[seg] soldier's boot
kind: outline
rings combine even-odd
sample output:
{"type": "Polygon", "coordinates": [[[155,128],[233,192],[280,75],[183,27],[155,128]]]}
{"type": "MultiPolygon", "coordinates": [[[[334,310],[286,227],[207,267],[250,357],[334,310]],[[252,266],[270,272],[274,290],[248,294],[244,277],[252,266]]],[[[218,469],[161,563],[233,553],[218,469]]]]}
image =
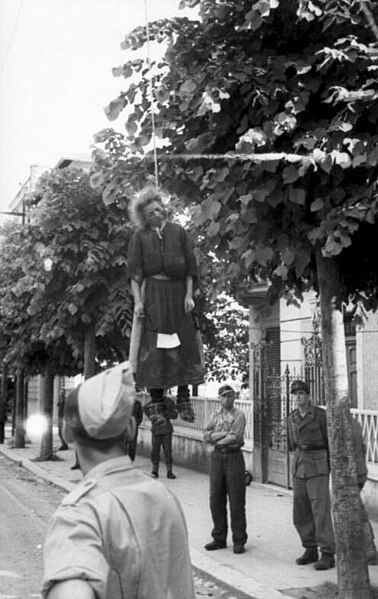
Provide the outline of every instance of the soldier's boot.
{"type": "Polygon", "coordinates": [[[176,479],[176,475],[172,472],[172,462],[166,462],[167,476],[168,479],[176,479]]]}
{"type": "Polygon", "coordinates": [[[144,411],[147,416],[151,422],[151,424],[156,425],[164,424],[168,421],[165,416],[166,407],[163,402],[148,402],[144,407],[144,411]]]}
{"type": "Polygon", "coordinates": [[[335,562],[334,555],[329,553],[322,552],[320,560],[317,561],[314,565],[314,569],[319,570],[327,570],[331,568],[335,567],[335,562]]]}
{"type": "Polygon", "coordinates": [[[151,474],[155,479],[159,478],[159,464],[153,464],[153,468],[152,469],[151,474]]]}
{"type": "Polygon", "coordinates": [[[304,565],[316,562],[318,561],[318,551],[317,547],[307,547],[304,552],[302,556],[296,559],[296,564],[300,565],[304,565]]]}
{"type": "Polygon", "coordinates": [[[186,386],[178,386],[177,404],[177,408],[180,418],[185,421],[192,423],[195,421],[195,413],[193,409],[192,405],[190,401],[190,397],[189,388],[186,386]]]}

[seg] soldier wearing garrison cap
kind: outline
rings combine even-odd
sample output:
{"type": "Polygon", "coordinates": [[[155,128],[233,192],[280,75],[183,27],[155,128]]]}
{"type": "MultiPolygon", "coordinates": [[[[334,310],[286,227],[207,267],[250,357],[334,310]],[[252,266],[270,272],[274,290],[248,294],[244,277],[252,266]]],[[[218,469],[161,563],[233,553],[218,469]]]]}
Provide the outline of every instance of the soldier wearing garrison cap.
{"type": "Polygon", "coordinates": [[[67,443],[73,443],[77,452],[84,478],[64,499],[50,522],[44,549],[44,572],[42,596],[48,599],[119,599],[125,597],[142,597],[160,599],[180,597],[194,599],[194,592],[186,525],[181,507],[175,497],[160,483],[148,475],[134,468],[129,458],[123,454],[125,438],[133,439],[135,426],[133,417],[134,391],[133,377],[129,363],[125,362],[87,380],[70,394],[66,401],[64,419],[64,435],[67,443]]]}
{"type": "Polygon", "coordinates": [[[296,379],[291,386],[291,393],[295,395],[297,407],[288,415],[288,429],[289,449],[295,452],[293,463],[293,520],[306,552],[295,561],[299,565],[314,563],[314,569],[323,570],[334,567],[334,553],[335,549],[330,500],[329,485],[329,461],[326,416],[325,410],[311,404],[308,383],[296,379]],[[320,550],[320,560],[318,550],[320,550]]]}

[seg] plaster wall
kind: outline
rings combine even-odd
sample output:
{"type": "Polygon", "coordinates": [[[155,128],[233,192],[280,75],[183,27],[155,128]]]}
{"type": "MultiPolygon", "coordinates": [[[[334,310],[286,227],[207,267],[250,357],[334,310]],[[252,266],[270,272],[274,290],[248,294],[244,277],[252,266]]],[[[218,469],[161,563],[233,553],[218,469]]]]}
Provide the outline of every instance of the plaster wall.
{"type": "MultiPolygon", "coordinates": [[[[173,464],[177,464],[200,471],[205,472],[209,472],[209,460],[204,448],[201,431],[190,431],[190,438],[187,431],[180,431],[178,426],[174,431],[173,436],[173,464]]],[[[149,423],[144,423],[139,427],[138,437],[137,452],[144,456],[149,457],[151,452],[151,433],[149,423]]],[[[243,450],[247,470],[253,475],[254,471],[253,461],[253,452],[249,450],[243,450]]],[[[160,471],[165,474],[164,454],[162,450],[160,460],[160,471]]]]}
{"type": "Polygon", "coordinates": [[[304,295],[304,300],[299,308],[293,305],[287,305],[286,300],[280,300],[280,317],[281,365],[281,373],[283,374],[287,366],[292,374],[301,378],[301,372],[303,367],[304,353],[303,338],[309,338],[313,331],[312,321],[316,308],[316,296],[314,292],[309,292],[304,295]]]}
{"type": "Polygon", "coordinates": [[[376,314],[370,314],[365,324],[356,330],[357,363],[358,409],[378,410],[378,318],[376,314]]]}

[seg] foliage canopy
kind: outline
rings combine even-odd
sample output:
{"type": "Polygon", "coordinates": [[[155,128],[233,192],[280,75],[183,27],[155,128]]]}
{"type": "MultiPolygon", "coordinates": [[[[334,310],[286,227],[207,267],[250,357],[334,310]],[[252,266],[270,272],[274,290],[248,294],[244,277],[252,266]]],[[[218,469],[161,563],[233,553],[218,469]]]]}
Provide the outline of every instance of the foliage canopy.
{"type": "MultiPolygon", "coordinates": [[[[272,294],[291,298],[311,286],[318,287],[314,253],[319,247],[325,257],[336,257],[341,270],[340,300],[362,301],[367,308],[377,307],[375,256],[377,249],[377,199],[376,184],[378,151],[377,48],[358,0],[251,0],[241,3],[236,0],[182,0],[181,7],[199,5],[199,19],[180,18],[155,22],[149,26],[150,43],[166,43],[166,50],[162,58],[148,66],[147,59],[137,57],[114,69],[114,74],[131,81],[123,93],[108,105],[107,115],[114,120],[125,110],[127,136],[124,163],[128,163],[130,185],[138,186],[135,154],[144,160],[144,170],[152,172],[153,162],[147,158],[152,136],[151,113],[153,109],[156,132],[163,141],[158,153],[160,181],[191,205],[196,229],[207,240],[207,246],[226,259],[225,281],[269,276],[272,294]],[[151,100],[150,75],[154,92],[151,100]]],[[[112,171],[108,164],[102,171],[101,185],[108,202],[115,197],[121,181],[119,168],[112,171]]],[[[122,45],[125,50],[138,52],[147,42],[147,28],[140,27],[127,35],[122,45]]],[[[113,144],[115,133],[104,131],[97,140],[113,144]]],[[[372,4],[373,15],[377,16],[378,9],[372,4]]]]}
{"type": "Polygon", "coordinates": [[[89,185],[89,177],[80,170],[70,169],[55,169],[43,176],[28,201],[34,206],[28,213],[28,220],[25,224],[7,223],[2,230],[2,254],[0,262],[0,290],[1,330],[3,342],[2,352],[7,361],[14,362],[27,369],[29,374],[42,371],[47,361],[51,362],[58,374],[75,374],[83,368],[83,347],[86,330],[93,326],[95,331],[98,361],[111,361],[123,359],[127,353],[132,315],[132,300],[124,274],[130,231],[123,206],[105,206],[100,195],[89,185]]]}

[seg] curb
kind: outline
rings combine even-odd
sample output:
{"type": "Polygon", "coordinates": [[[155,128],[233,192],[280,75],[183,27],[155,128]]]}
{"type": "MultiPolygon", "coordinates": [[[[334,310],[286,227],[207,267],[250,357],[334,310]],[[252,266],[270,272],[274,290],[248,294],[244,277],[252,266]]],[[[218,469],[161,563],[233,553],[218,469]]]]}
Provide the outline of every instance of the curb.
{"type": "MultiPolygon", "coordinates": [[[[190,548],[191,559],[193,568],[200,574],[204,575],[216,583],[223,585],[228,588],[231,592],[234,591],[242,594],[244,599],[283,599],[283,594],[271,587],[266,586],[239,572],[226,565],[222,564],[203,554],[197,550],[190,548]]],[[[37,464],[26,458],[21,459],[16,455],[12,454],[12,450],[0,445],[0,452],[9,459],[32,473],[37,477],[67,492],[71,491],[75,488],[75,484],[65,480],[58,476],[52,475],[37,464]]]]}
{"type": "Polygon", "coordinates": [[[242,599],[283,599],[283,594],[275,589],[262,584],[240,572],[237,572],[227,565],[221,564],[211,558],[204,555],[198,551],[191,548],[190,552],[192,564],[194,568],[216,582],[227,587],[232,591],[244,594],[242,599]]]}
{"type": "Polygon", "coordinates": [[[12,450],[4,447],[0,446],[0,452],[12,461],[18,463],[19,466],[23,467],[32,473],[39,478],[42,479],[67,492],[73,491],[75,484],[66,481],[60,477],[52,475],[48,473],[41,467],[27,458],[20,459],[17,455],[12,454],[12,450]]]}

